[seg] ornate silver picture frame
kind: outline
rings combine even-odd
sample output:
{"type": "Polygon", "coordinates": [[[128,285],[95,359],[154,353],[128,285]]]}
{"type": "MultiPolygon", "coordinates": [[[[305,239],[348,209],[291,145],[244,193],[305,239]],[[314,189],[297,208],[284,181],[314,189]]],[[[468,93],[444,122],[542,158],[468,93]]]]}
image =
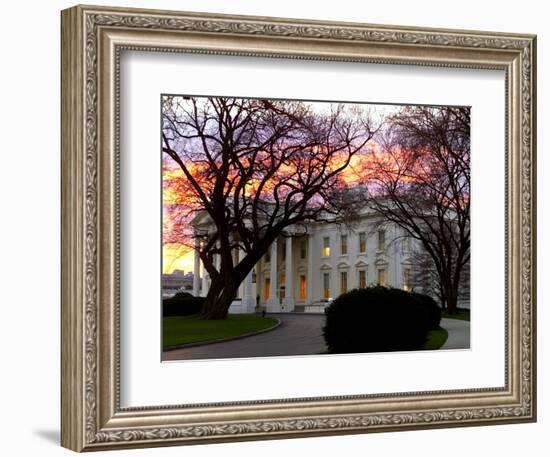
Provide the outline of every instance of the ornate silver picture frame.
{"type": "Polygon", "coordinates": [[[88,6],[76,6],[62,12],[62,98],[61,103],[62,189],[62,364],[62,446],[78,451],[280,438],[524,422],[536,421],[536,270],[536,155],[536,37],[531,35],[375,25],[88,6]],[[502,367],[504,386],[447,390],[376,393],[360,392],[350,395],[212,402],[177,405],[177,400],[166,406],[121,407],[120,350],[120,254],[119,250],[120,232],[120,59],[123,52],[127,51],[204,54],[224,56],[270,57],[327,61],[504,71],[505,139],[505,218],[504,363],[502,367]]]}

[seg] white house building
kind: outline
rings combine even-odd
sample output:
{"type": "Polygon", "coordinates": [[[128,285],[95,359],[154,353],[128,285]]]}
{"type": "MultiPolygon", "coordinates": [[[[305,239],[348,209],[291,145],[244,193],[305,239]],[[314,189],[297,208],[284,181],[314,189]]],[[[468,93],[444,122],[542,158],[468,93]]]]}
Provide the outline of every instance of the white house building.
{"type": "MultiPolygon", "coordinates": [[[[291,227],[271,245],[270,249],[257,264],[240,287],[238,297],[230,309],[230,313],[251,313],[259,306],[269,312],[289,312],[294,311],[321,312],[330,300],[351,289],[376,284],[384,285],[409,290],[413,283],[414,255],[421,249],[420,242],[406,235],[403,229],[394,224],[380,224],[380,217],[373,213],[365,212],[352,228],[334,223],[310,223],[304,235],[302,226],[299,233],[293,231],[291,227]]],[[[193,294],[206,296],[209,285],[209,280],[197,253],[195,252],[193,294]]],[[[201,231],[206,227],[204,219],[201,223],[201,231]]],[[[417,284],[415,290],[421,291],[417,284]]]]}

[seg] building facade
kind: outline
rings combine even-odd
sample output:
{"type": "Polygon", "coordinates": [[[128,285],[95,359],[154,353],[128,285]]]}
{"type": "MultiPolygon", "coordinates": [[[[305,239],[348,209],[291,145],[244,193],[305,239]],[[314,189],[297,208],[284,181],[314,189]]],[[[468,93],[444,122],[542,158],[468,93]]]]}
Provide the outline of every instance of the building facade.
{"type": "MultiPolygon", "coordinates": [[[[300,234],[293,231],[291,227],[273,243],[268,251],[256,265],[239,289],[239,295],[230,309],[231,313],[250,313],[260,307],[269,312],[290,312],[294,311],[321,312],[330,301],[346,291],[377,284],[410,290],[414,286],[415,290],[422,291],[422,286],[414,283],[415,254],[421,250],[420,242],[406,235],[403,229],[394,224],[380,223],[379,216],[367,213],[354,223],[353,227],[327,222],[309,224],[305,235],[301,226],[300,234]]],[[[196,253],[193,290],[195,295],[206,295],[210,281],[196,253]]]]}
{"type": "Polygon", "coordinates": [[[270,253],[264,257],[258,266],[258,278],[260,302],[265,303],[267,311],[293,311],[297,306],[306,311],[322,311],[327,303],[341,294],[355,288],[363,288],[373,284],[377,284],[410,289],[411,266],[407,255],[411,239],[403,236],[397,228],[385,225],[375,229],[376,222],[365,218],[352,230],[346,227],[328,223],[312,225],[307,235],[297,237],[287,236],[280,237],[271,247],[270,253]]]}

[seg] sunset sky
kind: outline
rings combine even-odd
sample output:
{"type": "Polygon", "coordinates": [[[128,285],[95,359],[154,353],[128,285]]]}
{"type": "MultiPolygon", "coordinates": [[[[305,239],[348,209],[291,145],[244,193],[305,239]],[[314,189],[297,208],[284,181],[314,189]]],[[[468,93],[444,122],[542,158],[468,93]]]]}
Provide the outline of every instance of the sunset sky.
{"type": "Polygon", "coordinates": [[[186,272],[193,271],[194,259],[194,253],[192,252],[181,253],[181,248],[171,244],[171,245],[163,245],[163,273],[171,273],[175,270],[181,270],[186,272]]]}
{"type": "MultiPolygon", "coordinates": [[[[183,214],[186,208],[193,208],[193,202],[185,187],[186,179],[177,164],[168,155],[163,153],[163,269],[163,273],[170,273],[176,270],[182,270],[186,272],[193,271],[194,257],[193,250],[184,244],[175,242],[173,238],[179,227],[188,228],[192,216],[183,214]],[[176,220],[180,220],[180,225],[177,224],[176,220]]],[[[352,185],[361,178],[369,160],[370,151],[378,149],[376,143],[372,140],[363,152],[352,157],[352,161],[348,167],[342,174],[342,181],[348,185],[352,185]]],[[[368,110],[370,115],[379,123],[388,115],[398,110],[401,106],[391,105],[379,105],[355,104],[358,108],[368,110]]],[[[323,113],[329,112],[334,104],[326,102],[307,102],[307,104],[314,112],[323,113]]],[[[346,104],[346,106],[354,106],[354,104],[346,104]]],[[[200,171],[195,174],[200,176],[200,171]]]]}

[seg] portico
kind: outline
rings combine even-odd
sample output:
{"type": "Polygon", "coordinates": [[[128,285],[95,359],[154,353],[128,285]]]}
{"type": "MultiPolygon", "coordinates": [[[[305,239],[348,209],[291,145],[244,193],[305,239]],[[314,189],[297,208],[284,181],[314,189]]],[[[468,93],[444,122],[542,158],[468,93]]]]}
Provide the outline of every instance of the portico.
{"type": "Polygon", "coordinates": [[[271,246],[269,257],[262,259],[262,262],[269,265],[269,276],[263,275],[263,282],[270,285],[263,290],[270,292],[267,297],[259,297],[265,299],[267,312],[289,312],[294,311],[297,302],[295,294],[295,250],[293,246],[295,239],[290,233],[274,241],[271,246]],[[279,260],[278,255],[279,251],[284,252],[281,260],[279,260]],[[282,249],[278,248],[282,241],[282,249]]]}

